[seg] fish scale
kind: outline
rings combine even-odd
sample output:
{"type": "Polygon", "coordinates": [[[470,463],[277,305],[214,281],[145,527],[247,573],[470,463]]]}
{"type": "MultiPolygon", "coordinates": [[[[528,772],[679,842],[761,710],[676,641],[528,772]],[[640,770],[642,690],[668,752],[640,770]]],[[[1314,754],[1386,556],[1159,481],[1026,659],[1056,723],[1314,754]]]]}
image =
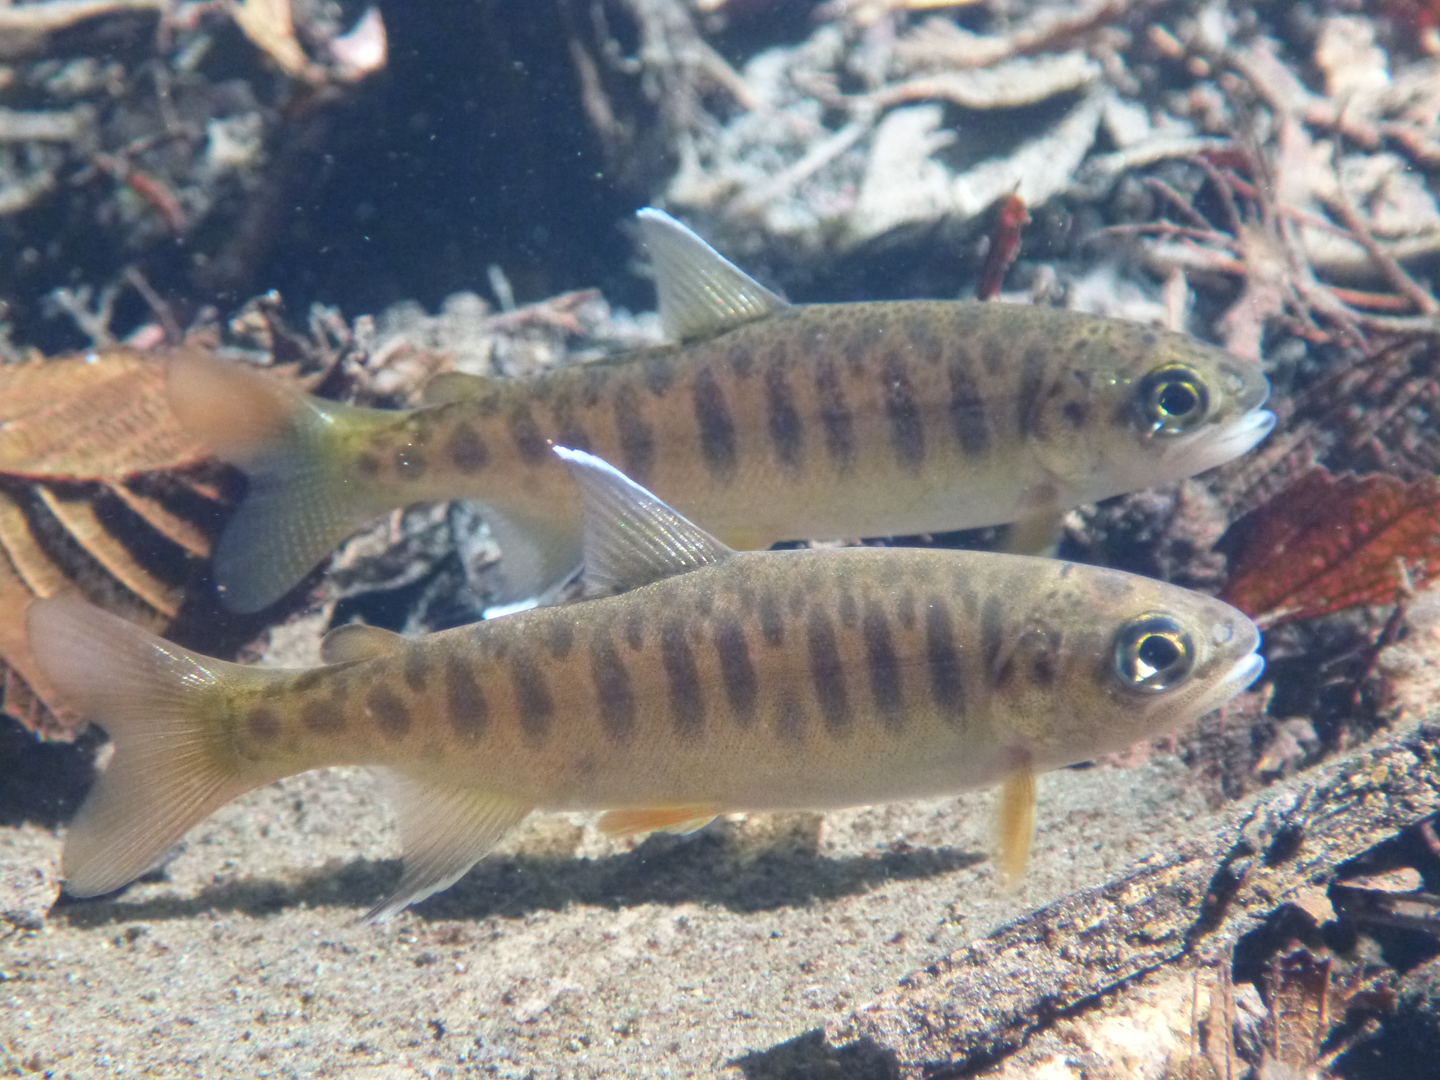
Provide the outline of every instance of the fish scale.
{"type": "Polygon", "coordinates": [[[406,412],[351,408],[292,395],[233,365],[177,359],[170,376],[172,406],[196,434],[251,472],[252,488],[216,549],[216,573],[228,606],[252,611],[276,599],[349,531],[379,513],[417,501],[465,498],[482,503],[503,550],[514,600],[545,591],[579,565],[580,511],[573,484],[548,449],[552,444],[588,451],[608,461],[732,546],[761,549],[777,541],[913,534],[1047,518],[1075,505],[1190,475],[1240,454],[1265,434],[1274,418],[1260,409],[1269,389],[1259,368],[1191,338],[1146,326],[1049,308],[955,301],[901,301],[789,306],[771,295],[767,304],[740,305],[747,317],[674,311],[666,280],[709,272],[720,257],[676,223],[643,219],[657,257],[662,316],[687,336],[677,342],[513,381],[452,375],[437,380],[437,404],[406,412]],[[1183,432],[1156,420],[1155,380],[1169,378],[1191,395],[1183,432]],[[667,255],[678,238],[692,245],[682,256],[667,255]]]}

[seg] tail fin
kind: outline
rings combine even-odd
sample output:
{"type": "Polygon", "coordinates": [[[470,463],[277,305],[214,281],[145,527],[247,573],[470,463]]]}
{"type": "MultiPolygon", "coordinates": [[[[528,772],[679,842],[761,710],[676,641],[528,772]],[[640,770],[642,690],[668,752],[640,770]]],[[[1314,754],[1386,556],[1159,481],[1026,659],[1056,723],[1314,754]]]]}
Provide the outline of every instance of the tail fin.
{"type": "Polygon", "coordinates": [[[288,388],[242,365],[182,355],[171,361],[166,379],[171,409],[193,434],[223,457],[248,471],[248,496],[230,519],[213,556],[216,578],[225,607],[242,614],[262,610],[289,591],[347,535],[388,505],[349,473],[357,432],[393,422],[397,414],[330,403],[288,388]]]}
{"type": "Polygon", "coordinates": [[[128,622],[73,597],[59,596],[32,602],[27,617],[30,642],[40,666],[66,704],[100,724],[113,739],[116,752],[68,829],[62,861],[67,892],[80,897],[110,893],[144,873],[188,830],[219,807],[270,778],[243,775],[213,737],[205,710],[215,698],[206,693],[228,678],[238,666],[202,657],[144,632],[128,622]]]}

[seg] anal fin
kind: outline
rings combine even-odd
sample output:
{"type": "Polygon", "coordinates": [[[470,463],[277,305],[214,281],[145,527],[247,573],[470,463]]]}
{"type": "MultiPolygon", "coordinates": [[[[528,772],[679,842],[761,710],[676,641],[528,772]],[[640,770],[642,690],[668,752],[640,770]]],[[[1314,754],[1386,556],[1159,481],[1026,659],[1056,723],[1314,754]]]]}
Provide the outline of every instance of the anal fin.
{"type": "Polygon", "coordinates": [[[1035,825],[1036,787],[1035,773],[1027,753],[1005,780],[998,798],[996,821],[996,846],[1002,884],[1007,888],[1014,888],[1024,875],[1033,841],[1035,825]]]}
{"type": "Polygon", "coordinates": [[[1054,557],[1058,551],[1062,522],[1066,511],[1054,509],[1045,509],[1029,514],[1008,526],[1002,548],[1006,553],[1054,557]]]}
{"type": "Polygon", "coordinates": [[[712,807],[693,805],[682,806],[627,809],[607,811],[599,819],[598,828],[607,835],[621,837],[656,831],[678,834],[685,834],[697,831],[705,826],[717,816],[718,812],[712,807]]]}
{"type": "Polygon", "coordinates": [[[515,799],[484,790],[437,785],[386,769],[387,789],[398,816],[404,854],[404,869],[394,892],[365,916],[366,922],[382,922],[406,907],[450,886],[468,871],[507,831],[526,817],[533,807],[515,799]]]}

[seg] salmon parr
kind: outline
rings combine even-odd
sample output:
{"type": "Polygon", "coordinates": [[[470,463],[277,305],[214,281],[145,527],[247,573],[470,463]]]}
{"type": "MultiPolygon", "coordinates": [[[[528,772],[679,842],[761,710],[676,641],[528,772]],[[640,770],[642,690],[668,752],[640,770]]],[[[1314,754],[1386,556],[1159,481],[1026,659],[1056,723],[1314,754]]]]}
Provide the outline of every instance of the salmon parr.
{"type": "Polygon", "coordinates": [[[777,541],[908,534],[1052,518],[1071,506],[1189,476],[1243,454],[1270,430],[1266,381],[1258,368],[1194,339],[1136,324],[1046,308],[959,302],[893,302],[791,306],[760,287],[672,218],[644,210],[641,226],[655,259],[662,320],[675,343],[514,381],[443,375],[432,387],[437,404],[407,412],[352,408],[286,393],[254,373],[214,362],[176,361],[170,379],[172,405],[199,438],[249,471],[252,489],[218,545],[215,573],[228,607],[248,612],[275,602],[358,524],[415,501],[466,498],[482,503],[502,548],[512,601],[543,592],[572,573],[580,561],[579,508],[573,485],[548,448],[553,443],[585,449],[614,464],[735,548],[764,548],[777,541]]]}
{"type": "Polygon", "coordinates": [[[34,652],[67,703],[108,729],[116,752],[68,831],[63,859],[68,891],[83,896],[114,890],[142,873],[193,824],[251,787],[316,767],[339,764],[379,765],[391,779],[407,862],[398,889],[371,914],[381,918],[453,882],[530,810],[602,810],[601,827],[613,832],[693,828],[724,812],[845,806],[937,795],[1003,781],[1006,866],[1018,870],[1029,842],[1034,773],[1116,750],[1216,708],[1260,673],[1257,630],[1245,616],[1219,601],[1125,573],[1024,556],[940,550],[878,549],[735,553],[591,455],[558,450],[570,459],[584,497],[586,580],[598,597],[574,605],[534,610],[413,640],[363,626],[342,627],[325,640],[326,667],[302,671],[259,670],[196,656],[73,599],[34,603],[28,621],[34,652]]]}

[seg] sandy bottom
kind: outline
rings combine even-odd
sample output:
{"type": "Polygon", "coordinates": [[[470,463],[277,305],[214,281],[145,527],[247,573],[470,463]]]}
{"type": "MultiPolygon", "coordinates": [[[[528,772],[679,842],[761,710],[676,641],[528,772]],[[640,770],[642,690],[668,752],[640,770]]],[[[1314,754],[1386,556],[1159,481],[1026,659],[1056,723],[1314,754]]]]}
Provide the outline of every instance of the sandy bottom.
{"type": "MultiPolygon", "coordinates": [[[[62,903],[31,930],[0,924],[0,1075],[216,1077],[739,1077],[731,1061],[839,1018],[906,974],[1025,911],[1105,879],[1186,834],[1206,811],[1199,780],[1164,756],[1136,767],[1070,770],[1041,777],[1039,827],[1031,873],[1015,892],[1001,890],[988,857],[991,794],[818,815],[767,816],[714,824],[700,834],[617,844],[599,835],[582,815],[533,817],[455,887],[377,928],[356,921],[398,878],[394,827],[372,777],[360,770],[317,771],[250,794],[196,829],[162,874],[111,899],[62,903]]],[[[0,830],[0,887],[40,912],[52,891],[60,838],[36,827],[0,830]]]]}

